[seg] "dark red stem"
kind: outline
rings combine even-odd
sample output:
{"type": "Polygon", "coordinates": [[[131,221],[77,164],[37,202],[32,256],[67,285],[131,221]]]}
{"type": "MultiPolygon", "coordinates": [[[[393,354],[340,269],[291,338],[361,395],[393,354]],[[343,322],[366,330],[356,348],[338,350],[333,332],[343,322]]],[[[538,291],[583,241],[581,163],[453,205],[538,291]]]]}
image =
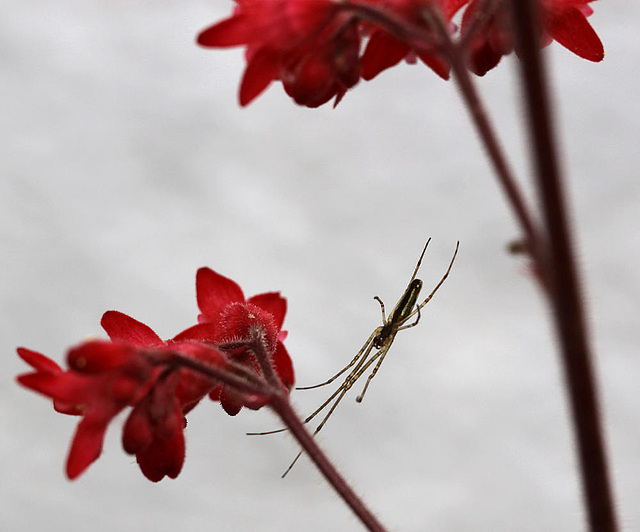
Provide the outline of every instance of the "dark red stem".
{"type": "Polygon", "coordinates": [[[568,390],[590,530],[594,532],[613,532],[617,529],[595,381],[579,278],[573,252],[572,237],[559,167],[545,71],[542,60],[537,28],[538,14],[532,0],[511,0],[515,32],[518,40],[521,69],[537,184],[549,246],[549,262],[548,277],[553,311],[560,344],[566,384],[568,390]]]}
{"type": "MultiPolygon", "coordinates": [[[[235,387],[240,391],[262,395],[269,399],[269,404],[317,467],[329,483],[356,515],[367,529],[373,532],[385,532],[384,528],[373,514],[332,464],[317,444],[291,406],[288,393],[284,390],[277,379],[271,360],[259,337],[243,345],[253,351],[261,366],[271,377],[267,380],[241,366],[230,363],[226,369],[207,365],[178,353],[172,354],[171,363],[186,368],[235,387]]],[[[225,346],[238,348],[240,344],[225,346]]]]}
{"type": "MultiPolygon", "coordinates": [[[[534,221],[513,173],[507,161],[497,135],[489,119],[468,69],[466,48],[460,44],[454,43],[450,35],[448,25],[441,15],[435,14],[430,19],[436,24],[442,44],[442,50],[450,62],[452,72],[472,119],[491,162],[502,189],[526,238],[528,250],[535,264],[540,265],[544,263],[544,248],[537,226],[534,221]]],[[[543,268],[538,267],[538,278],[543,288],[548,286],[543,268]]],[[[485,1],[484,5],[488,7],[489,3],[485,1]]]]}
{"type": "Polygon", "coordinates": [[[325,478],[357,516],[367,529],[373,532],[384,532],[385,529],[375,516],[353,490],[318,446],[315,440],[293,410],[287,395],[281,393],[275,396],[271,403],[272,409],[276,412],[292,434],[300,444],[309,458],[313,461],[325,478]]]}
{"type": "MultiPolygon", "coordinates": [[[[222,368],[205,364],[182,354],[176,352],[171,354],[170,364],[186,368],[206,376],[214,380],[219,381],[234,387],[243,392],[261,395],[268,397],[273,394],[273,387],[242,366],[229,362],[226,368],[222,368]]],[[[160,360],[157,364],[166,364],[167,360],[160,360]]],[[[155,353],[152,352],[150,358],[153,362],[155,353]]]]}
{"type": "MultiPolygon", "coordinates": [[[[288,393],[284,392],[277,381],[270,405],[279,416],[290,432],[300,444],[305,452],[316,465],[325,478],[357,516],[369,531],[376,532],[384,532],[384,528],[373,514],[353,490],[320,448],[313,437],[308,431],[293,409],[291,405],[288,393]]],[[[249,345],[262,366],[268,366],[275,380],[275,375],[270,358],[262,342],[257,339],[249,345]]]]}

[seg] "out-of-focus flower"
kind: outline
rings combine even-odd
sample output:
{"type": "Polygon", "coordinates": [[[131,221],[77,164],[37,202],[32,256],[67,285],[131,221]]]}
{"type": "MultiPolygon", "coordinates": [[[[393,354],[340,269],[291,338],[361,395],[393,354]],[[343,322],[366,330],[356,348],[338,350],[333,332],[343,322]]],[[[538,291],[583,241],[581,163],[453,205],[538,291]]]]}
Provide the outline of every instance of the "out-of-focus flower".
{"type": "MultiPolygon", "coordinates": [[[[70,479],[76,478],[100,455],[107,426],[117,414],[127,407],[133,407],[123,430],[123,446],[126,452],[135,454],[143,474],[152,481],[160,481],[165,475],[175,479],[181,470],[185,451],[183,429],[186,423],[181,398],[175,390],[181,385],[180,373],[165,368],[161,364],[171,353],[180,352],[185,355],[207,360],[207,364],[223,367],[227,361],[221,353],[211,347],[186,343],[145,349],[130,343],[93,340],[70,349],[67,356],[68,370],[64,370],[42,354],[23,348],[18,348],[18,355],[36,370],[18,377],[20,384],[53,399],[55,409],[62,413],[81,416],[67,459],[66,472],[70,479]]],[[[200,388],[199,393],[204,396],[216,383],[210,379],[206,388],[200,388]]]]}
{"type": "Polygon", "coordinates": [[[211,345],[185,340],[164,342],[146,325],[120,312],[108,311],[104,315],[101,322],[112,341],[88,341],[70,350],[67,356],[68,370],[64,370],[46,356],[20,347],[17,353],[37,371],[18,376],[18,381],[26,387],[52,398],[56,410],[62,413],[82,416],[68,455],[66,470],[69,479],[77,478],[100,455],[107,426],[116,415],[127,407],[133,407],[123,428],[122,441],[126,453],[134,454],[143,474],[155,483],[165,477],[175,478],[180,472],[185,458],[185,443],[183,430],[186,425],[185,415],[219,383],[215,380],[186,368],[181,368],[172,363],[171,355],[178,354],[210,367],[228,368],[226,356],[211,345]]]}
{"type": "MultiPolygon", "coordinates": [[[[598,36],[586,18],[594,12],[588,4],[594,0],[539,0],[541,41],[544,47],[554,40],[578,56],[593,62],[600,62],[604,57],[604,48],[598,36]]],[[[471,42],[469,55],[470,69],[478,75],[483,75],[498,64],[502,56],[512,53],[514,46],[514,38],[511,25],[510,15],[507,4],[504,0],[488,17],[481,30],[471,42]]],[[[461,30],[463,34],[473,19],[479,17],[487,17],[487,13],[480,13],[480,0],[472,0],[463,15],[461,30]]]]}
{"type": "MultiPolygon", "coordinates": [[[[238,0],[232,16],[202,31],[196,40],[204,47],[246,46],[247,66],[241,83],[239,98],[241,106],[247,105],[275,80],[281,81],[286,92],[299,104],[315,108],[334,98],[336,105],[348,90],[358,82],[359,77],[369,80],[403,60],[412,63],[419,59],[443,79],[449,79],[449,53],[455,48],[450,45],[448,32],[452,40],[458,29],[451,19],[462,10],[460,36],[464,40],[465,32],[472,28],[473,36],[465,41],[469,58],[469,69],[482,76],[515,48],[507,0],[264,0],[238,0]],[[360,50],[362,42],[366,42],[364,53],[360,50]]],[[[591,61],[600,61],[605,56],[602,44],[587,20],[592,11],[588,4],[594,0],[538,0],[541,14],[541,42],[545,45],[554,40],[576,54],[591,61]]]]}
{"type": "Polygon", "coordinates": [[[335,96],[337,102],[349,88],[356,84],[360,75],[358,58],[360,42],[359,33],[353,18],[336,3],[329,0],[239,0],[232,16],[202,31],[196,41],[204,47],[225,47],[246,45],[247,66],[240,88],[239,99],[242,106],[246,105],[267,88],[272,81],[281,80],[287,92],[297,103],[310,107],[316,107],[325,103],[335,96]]]}
{"type": "Polygon", "coordinates": [[[148,326],[120,312],[108,311],[102,317],[101,323],[111,341],[96,340],[83,343],[67,352],[67,371],[42,354],[23,348],[18,348],[18,355],[36,371],[18,376],[19,384],[53,399],[54,409],[62,413],[82,416],[69,452],[66,471],[69,478],[76,478],[100,455],[106,430],[113,418],[125,408],[132,407],[124,426],[122,440],[125,451],[135,455],[143,474],[154,482],[167,476],[174,478],[180,473],[184,460],[186,415],[208,394],[222,405],[229,414],[234,415],[244,406],[256,409],[267,404],[272,394],[290,390],[294,382],[293,365],[282,342],[287,334],[281,330],[286,310],[286,300],[276,292],[260,294],[246,300],[240,287],[235,282],[203,267],[197,274],[197,299],[201,313],[198,324],[182,332],[170,340],[164,341],[148,326]]]}

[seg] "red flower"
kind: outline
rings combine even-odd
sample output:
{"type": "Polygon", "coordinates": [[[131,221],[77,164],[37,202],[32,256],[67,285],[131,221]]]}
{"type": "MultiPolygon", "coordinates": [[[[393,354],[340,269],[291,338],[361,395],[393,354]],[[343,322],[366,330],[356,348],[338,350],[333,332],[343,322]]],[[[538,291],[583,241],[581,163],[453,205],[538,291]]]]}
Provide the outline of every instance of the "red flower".
{"type": "MultiPolygon", "coordinates": [[[[511,29],[511,15],[506,6],[501,6],[490,16],[482,29],[470,43],[469,60],[469,67],[475,74],[482,76],[497,65],[502,57],[511,53],[514,47],[514,41],[511,29]]],[[[482,16],[478,11],[479,4],[477,0],[472,0],[463,16],[461,30],[463,35],[468,26],[473,19],[482,16]]]]}
{"type": "Polygon", "coordinates": [[[316,108],[336,96],[336,104],[348,89],[357,83],[360,74],[358,57],[360,44],[360,35],[355,21],[339,4],[328,0],[239,0],[233,16],[204,30],[198,37],[197,42],[204,47],[225,47],[246,45],[247,66],[240,88],[239,100],[242,106],[247,105],[275,80],[281,80],[287,93],[299,104],[316,108]]]}
{"type": "Polygon", "coordinates": [[[114,336],[125,336],[132,340],[129,344],[121,341],[90,341],[70,350],[67,356],[69,369],[65,371],[44,355],[22,348],[18,348],[18,354],[37,371],[18,376],[18,381],[26,387],[52,398],[56,410],[63,413],[82,416],[72,443],[67,462],[66,471],[70,479],[76,478],[100,455],[107,426],[118,413],[128,406],[134,407],[125,423],[122,440],[125,451],[135,455],[143,474],[152,481],[160,481],[165,475],[174,478],[179,474],[184,460],[185,450],[183,429],[186,423],[184,414],[215,386],[216,382],[184,369],[174,370],[158,364],[175,351],[213,366],[223,367],[227,364],[224,355],[211,347],[191,342],[175,343],[168,347],[146,326],[121,313],[109,312],[104,315],[105,330],[119,330],[114,336]]]}
{"type": "MultiPolygon", "coordinates": [[[[221,275],[208,268],[202,268],[197,272],[196,281],[197,302],[201,313],[198,318],[199,324],[178,335],[174,340],[192,339],[212,343],[217,346],[231,346],[224,351],[232,362],[242,365],[263,377],[263,373],[259,363],[252,351],[243,345],[258,337],[269,355],[276,374],[284,389],[290,390],[294,383],[294,374],[292,362],[282,342],[287,334],[281,330],[286,312],[286,300],[276,292],[263,293],[246,299],[240,286],[232,280],[221,275]]],[[[229,415],[236,415],[244,405],[257,409],[265,403],[258,398],[249,396],[226,384],[221,384],[210,393],[210,399],[218,400],[229,415]]]]}
{"type": "MultiPolygon", "coordinates": [[[[587,20],[593,11],[587,4],[594,0],[540,0],[541,40],[544,47],[554,40],[578,56],[591,61],[598,62],[604,58],[604,50],[600,39],[587,20]]],[[[470,43],[470,69],[478,75],[482,75],[497,65],[503,55],[509,54],[514,49],[514,38],[512,33],[510,16],[507,5],[503,2],[489,18],[479,33],[470,43]]],[[[464,14],[462,24],[462,34],[473,19],[478,16],[479,0],[472,0],[464,14]]]]}
{"type": "Polygon", "coordinates": [[[26,387],[52,398],[56,411],[83,416],[72,443],[67,462],[66,471],[69,478],[74,479],[100,456],[105,432],[109,423],[120,411],[137,400],[141,389],[151,379],[155,369],[131,346],[99,341],[86,343],[68,352],[69,371],[65,371],[43,355],[23,348],[18,348],[18,354],[37,371],[32,373],[20,375],[17,380],[26,387]]]}
{"type": "Polygon", "coordinates": [[[108,311],[102,317],[101,323],[111,341],[88,341],[70,350],[66,358],[69,369],[65,370],[43,355],[23,348],[18,348],[18,355],[36,370],[19,376],[18,381],[26,387],[50,397],[57,412],[82,416],[68,455],[66,471],[69,478],[76,478],[100,455],[107,426],[116,415],[128,406],[132,408],[124,425],[122,441],[125,452],[135,455],[143,474],[154,482],[167,476],[174,478],[180,473],[185,457],[184,428],[186,424],[185,416],[206,394],[219,401],[229,414],[234,415],[244,406],[257,409],[267,404],[274,389],[281,387],[288,392],[294,383],[293,366],[282,341],[286,335],[281,329],[286,311],[286,301],[277,293],[264,293],[245,300],[241,288],[234,282],[204,267],[197,274],[197,298],[200,309],[199,324],[184,331],[171,340],[164,341],[146,325],[120,312],[108,311]]]}

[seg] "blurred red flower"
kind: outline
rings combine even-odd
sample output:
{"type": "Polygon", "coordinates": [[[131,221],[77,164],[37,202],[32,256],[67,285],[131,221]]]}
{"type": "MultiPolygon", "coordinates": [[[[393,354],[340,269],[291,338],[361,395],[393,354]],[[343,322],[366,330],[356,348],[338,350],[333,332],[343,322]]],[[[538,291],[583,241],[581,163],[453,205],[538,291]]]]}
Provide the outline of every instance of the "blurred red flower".
{"type": "Polygon", "coordinates": [[[242,106],[247,105],[275,80],[281,80],[286,91],[299,104],[311,107],[318,107],[336,96],[336,104],[348,89],[358,82],[360,74],[358,57],[360,44],[360,37],[354,19],[336,3],[329,0],[239,0],[232,16],[202,31],[196,41],[204,47],[225,47],[246,45],[247,66],[240,88],[239,99],[242,106]]]}
{"type": "Polygon", "coordinates": [[[18,348],[18,354],[36,371],[18,376],[18,381],[26,387],[52,398],[56,410],[62,413],[81,416],[67,459],[66,472],[70,479],[74,479],[99,457],[107,427],[114,417],[126,407],[133,407],[124,427],[122,442],[125,451],[135,455],[143,474],[152,481],[160,481],[165,475],[175,479],[183,465],[185,449],[183,430],[185,423],[183,398],[188,396],[190,405],[196,395],[204,396],[217,382],[201,379],[197,390],[181,381],[180,372],[171,371],[158,364],[172,351],[201,360],[212,366],[225,367],[226,361],[224,355],[211,347],[192,343],[174,344],[169,348],[162,345],[146,350],[129,343],[96,340],[87,342],[69,350],[67,357],[68,370],[64,370],[42,354],[23,348],[18,348]]]}
{"type": "Polygon", "coordinates": [[[269,397],[220,383],[225,374],[245,378],[247,369],[265,381],[262,368],[251,348],[258,342],[272,367],[282,389],[289,391],[294,383],[293,365],[282,342],[287,334],[281,331],[286,309],[286,300],[277,293],[264,293],[245,300],[241,288],[233,281],[203,267],[197,274],[197,298],[200,309],[199,324],[184,331],[171,340],[164,341],[148,326],[120,312],[107,311],[100,322],[111,339],[89,341],[69,350],[66,370],[42,354],[23,348],[18,349],[19,356],[35,370],[17,377],[19,383],[52,399],[56,411],[81,417],[67,458],[66,473],[73,480],[100,456],[107,426],[125,408],[132,407],[123,428],[122,443],[126,452],[135,456],[144,475],[155,483],[165,477],[175,478],[180,472],[185,458],[184,430],[187,415],[207,393],[214,400],[219,400],[228,414],[235,415],[244,406],[256,409],[267,404],[269,397]],[[211,369],[217,368],[221,381],[181,363],[184,359],[211,369]]]}
{"type": "MultiPolygon", "coordinates": [[[[588,4],[594,0],[539,0],[541,24],[541,42],[544,47],[554,40],[578,56],[593,62],[600,62],[604,57],[604,48],[598,36],[586,19],[594,12],[588,4]]],[[[490,16],[479,33],[470,43],[470,69],[478,75],[483,75],[498,64],[502,56],[511,53],[515,47],[508,6],[504,0],[490,16]]],[[[462,21],[462,34],[474,18],[488,15],[479,13],[480,0],[472,0],[464,13],[462,21]]]]}

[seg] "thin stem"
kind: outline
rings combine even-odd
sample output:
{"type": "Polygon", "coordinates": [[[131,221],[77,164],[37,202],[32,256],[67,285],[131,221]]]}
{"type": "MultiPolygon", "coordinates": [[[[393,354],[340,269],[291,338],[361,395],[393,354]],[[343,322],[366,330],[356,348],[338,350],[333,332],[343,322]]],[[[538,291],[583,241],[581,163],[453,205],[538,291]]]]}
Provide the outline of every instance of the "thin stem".
{"type": "Polygon", "coordinates": [[[265,348],[263,336],[255,337],[252,342],[247,345],[253,352],[256,357],[264,375],[268,383],[276,390],[280,389],[281,385],[274,369],[271,357],[265,348]]]}
{"type": "MultiPolygon", "coordinates": [[[[170,362],[204,375],[212,379],[221,381],[236,388],[241,391],[264,396],[269,399],[269,404],[280,417],[285,425],[319,469],[325,478],[362,522],[369,531],[376,532],[385,532],[384,528],[373,514],[353,490],[325,455],[292,408],[290,402],[288,393],[283,390],[278,380],[272,383],[241,366],[228,362],[228,366],[223,369],[205,364],[178,353],[172,353],[170,362]]],[[[243,345],[253,351],[258,360],[263,360],[268,368],[264,373],[272,374],[273,380],[277,378],[270,359],[260,338],[243,345]]]]}
{"type": "Polygon", "coordinates": [[[254,355],[259,364],[265,378],[271,387],[277,390],[280,388],[280,382],[272,365],[271,358],[264,345],[265,341],[263,336],[260,330],[256,330],[253,337],[245,341],[239,341],[216,346],[224,351],[239,349],[249,349],[254,355]]]}
{"type": "Polygon", "coordinates": [[[313,461],[325,478],[353,511],[367,529],[373,532],[384,532],[385,529],[375,516],[353,490],[318,446],[315,440],[293,410],[287,395],[280,393],[274,396],[271,406],[288,428],[291,433],[301,445],[308,456],[313,461]]]}
{"type": "Polygon", "coordinates": [[[545,71],[541,57],[538,36],[537,13],[532,0],[511,0],[515,32],[519,41],[519,51],[535,169],[535,176],[544,217],[549,244],[549,261],[548,277],[555,322],[559,339],[566,383],[568,390],[590,530],[594,532],[614,532],[617,527],[598,403],[597,392],[583,304],[579,288],[580,282],[573,252],[572,237],[559,167],[545,71]]]}
{"type": "MultiPolygon", "coordinates": [[[[176,352],[171,354],[171,363],[191,370],[234,387],[243,392],[270,397],[273,393],[273,388],[247,369],[239,365],[228,362],[224,369],[202,363],[182,354],[176,352]]],[[[165,365],[167,361],[161,360],[157,362],[165,365]]]]}
{"type": "Polygon", "coordinates": [[[514,175],[507,161],[496,133],[488,117],[483,104],[467,67],[465,50],[452,41],[445,23],[441,21],[439,25],[441,36],[444,43],[444,50],[448,57],[454,77],[458,84],[464,101],[471,115],[472,120],[494,168],[495,173],[518,222],[527,240],[529,252],[538,268],[539,278],[544,289],[548,286],[545,272],[542,240],[530,211],[522,195],[514,175]]]}

